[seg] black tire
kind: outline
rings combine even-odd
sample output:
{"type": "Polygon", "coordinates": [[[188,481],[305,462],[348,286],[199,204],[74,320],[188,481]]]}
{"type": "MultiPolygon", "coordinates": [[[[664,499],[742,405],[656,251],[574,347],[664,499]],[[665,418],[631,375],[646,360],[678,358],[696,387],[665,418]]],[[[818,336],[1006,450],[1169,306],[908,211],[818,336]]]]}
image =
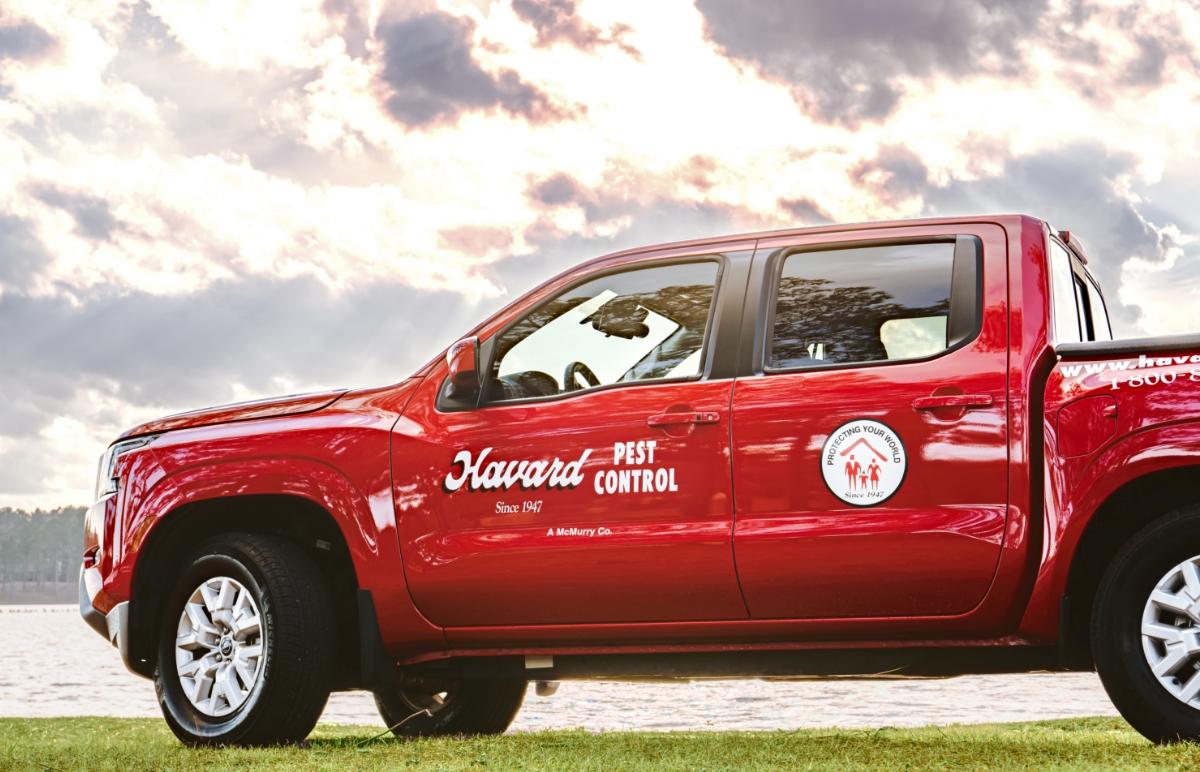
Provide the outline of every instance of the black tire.
{"type": "Polygon", "coordinates": [[[1200,740],[1200,711],[1170,693],[1154,674],[1143,650],[1141,629],[1143,613],[1151,593],[1162,578],[1176,566],[1200,554],[1200,506],[1188,506],[1175,511],[1137,533],[1118,553],[1102,578],[1094,603],[1090,633],[1095,664],[1106,691],[1121,714],[1138,732],[1155,743],[1200,740]]]}
{"type": "Polygon", "coordinates": [[[165,719],[175,735],[187,745],[269,745],[301,742],[310,733],[324,709],[331,689],[331,675],[336,646],[333,623],[335,617],[330,594],[314,562],[299,546],[286,540],[258,534],[232,533],[215,537],[201,544],[186,562],[164,609],[155,676],[156,693],[165,719]],[[199,710],[184,692],[176,666],[176,636],[186,601],[202,583],[215,577],[229,577],[242,584],[256,602],[263,631],[261,662],[252,688],[242,704],[227,715],[213,716],[199,710]]]}
{"type": "Polygon", "coordinates": [[[462,736],[499,734],[504,732],[514,719],[524,699],[527,683],[521,680],[470,679],[448,685],[441,704],[429,694],[410,690],[397,690],[375,693],[375,700],[382,719],[397,737],[405,738],[428,736],[462,736]],[[420,713],[424,708],[429,708],[432,715],[420,713]]]}

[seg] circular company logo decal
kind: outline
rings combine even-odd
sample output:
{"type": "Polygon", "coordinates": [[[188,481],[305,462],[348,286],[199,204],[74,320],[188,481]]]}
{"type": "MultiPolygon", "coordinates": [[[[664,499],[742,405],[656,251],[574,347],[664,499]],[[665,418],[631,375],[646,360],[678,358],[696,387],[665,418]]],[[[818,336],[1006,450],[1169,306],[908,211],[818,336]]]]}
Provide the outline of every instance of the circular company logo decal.
{"type": "Polygon", "coordinates": [[[831,492],[840,499],[855,506],[874,506],[888,499],[898,490],[904,479],[907,466],[907,455],[903,444],[899,437],[891,428],[880,422],[868,419],[859,419],[842,424],[830,434],[822,449],[821,466],[824,481],[831,492]]]}

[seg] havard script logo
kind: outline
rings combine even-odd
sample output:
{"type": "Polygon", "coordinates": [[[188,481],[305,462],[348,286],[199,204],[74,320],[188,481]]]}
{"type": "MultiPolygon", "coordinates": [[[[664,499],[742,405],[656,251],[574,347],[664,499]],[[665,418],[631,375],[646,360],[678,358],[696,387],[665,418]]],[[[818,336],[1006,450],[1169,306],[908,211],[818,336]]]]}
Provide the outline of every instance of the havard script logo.
{"type": "Polygon", "coordinates": [[[488,490],[509,489],[517,485],[524,489],[547,487],[552,488],[575,488],[585,480],[582,468],[591,454],[591,449],[584,450],[576,460],[567,462],[557,457],[550,460],[529,460],[487,461],[493,448],[485,448],[476,456],[469,450],[460,450],[455,456],[452,463],[460,469],[448,473],[443,481],[446,491],[454,492],[466,485],[469,490],[488,490]]]}
{"type": "MultiPolygon", "coordinates": [[[[443,486],[450,493],[464,488],[470,491],[511,489],[516,486],[526,490],[541,488],[573,489],[582,484],[587,479],[583,469],[594,451],[585,449],[575,460],[565,461],[557,457],[547,460],[532,460],[524,459],[496,460],[492,458],[492,447],[486,447],[476,455],[467,449],[458,451],[452,462],[453,469],[444,477],[443,486]]],[[[602,466],[592,475],[592,490],[599,496],[626,494],[650,494],[673,493],[679,491],[675,467],[663,465],[657,457],[658,444],[656,440],[630,440],[613,443],[611,468],[602,466]]],[[[513,513],[500,505],[497,512],[513,513]]]]}
{"type": "Polygon", "coordinates": [[[872,506],[883,502],[898,490],[905,476],[907,461],[906,451],[898,435],[883,423],[869,419],[858,419],[841,425],[830,434],[824,445],[821,456],[821,468],[824,480],[830,491],[841,500],[856,506],[872,506]]]}

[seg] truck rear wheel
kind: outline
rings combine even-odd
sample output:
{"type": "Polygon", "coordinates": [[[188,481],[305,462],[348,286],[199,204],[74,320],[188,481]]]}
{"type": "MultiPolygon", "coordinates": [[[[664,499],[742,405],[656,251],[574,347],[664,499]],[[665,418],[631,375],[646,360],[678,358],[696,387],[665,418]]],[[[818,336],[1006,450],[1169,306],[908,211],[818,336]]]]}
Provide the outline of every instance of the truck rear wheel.
{"type": "Polygon", "coordinates": [[[315,564],[297,545],[283,539],[254,534],[224,534],[204,542],[190,555],[164,610],[154,684],[165,719],[176,736],[188,745],[259,745],[300,742],[311,732],[330,694],[330,672],[335,649],[332,600],[315,564]]]}
{"type": "Polygon", "coordinates": [[[1138,732],[1156,743],[1200,740],[1200,507],[1190,506],[1172,513],[1135,535],[1120,551],[1104,575],[1097,592],[1091,626],[1091,640],[1096,667],[1107,692],[1121,714],[1138,732]]]}
{"type": "Polygon", "coordinates": [[[527,682],[518,680],[471,679],[448,684],[444,692],[427,692],[397,689],[375,694],[376,703],[382,719],[397,737],[500,734],[506,730],[515,717],[523,701],[527,682]]]}

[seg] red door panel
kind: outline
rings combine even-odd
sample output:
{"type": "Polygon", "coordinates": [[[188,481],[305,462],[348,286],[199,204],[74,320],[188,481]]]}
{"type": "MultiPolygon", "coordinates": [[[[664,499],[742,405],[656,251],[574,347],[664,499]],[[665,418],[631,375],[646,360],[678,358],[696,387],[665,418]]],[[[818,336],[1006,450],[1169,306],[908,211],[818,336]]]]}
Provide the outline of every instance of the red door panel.
{"type": "Polygon", "coordinates": [[[870,374],[845,372],[739,381],[735,398],[735,472],[738,495],[737,554],[740,574],[752,616],[801,618],[948,614],[966,612],[981,600],[993,576],[1005,525],[1005,426],[1000,409],[970,411],[960,420],[945,423],[906,404],[931,391],[925,382],[905,383],[876,371],[870,374]],[[863,417],[891,426],[901,438],[909,455],[906,477],[897,492],[882,505],[866,508],[850,506],[832,496],[820,473],[820,452],[829,433],[843,424],[863,417]],[[783,408],[803,395],[794,412],[783,408]],[[995,495],[996,501],[980,500],[987,491],[995,495]],[[805,405],[824,405],[818,413],[805,405]]]}
{"type": "Polygon", "coordinates": [[[490,406],[476,410],[440,414],[433,406],[443,374],[436,372],[427,379],[397,428],[393,452],[400,541],[408,584],[419,609],[438,625],[457,626],[669,621],[746,618],[732,560],[732,516],[728,420],[732,381],[649,384],[608,389],[545,402],[490,406]],[[474,464],[488,447],[484,461],[547,462],[508,487],[481,473],[473,490],[465,464],[474,464]],[[561,474],[537,483],[552,470],[556,458],[563,462],[561,474]]]}
{"type": "MultiPolygon", "coordinates": [[[[793,371],[739,379],[735,389],[733,435],[737,569],[752,618],[828,618],[951,615],[968,612],[983,600],[995,574],[1007,520],[1007,319],[1005,241],[1001,228],[974,225],[983,245],[983,312],[981,332],[971,343],[929,361],[793,371]],[[899,477],[887,479],[888,465],[897,460],[888,444],[898,439],[906,459],[899,477]],[[862,492],[862,498],[836,496],[832,488],[844,486],[844,491],[862,492]],[[838,431],[852,431],[840,441],[838,431]],[[898,480],[894,493],[883,495],[898,480]],[[822,471],[830,463],[831,477],[822,471]]],[[[758,254],[768,254],[785,244],[762,243],[758,254]]],[[[935,235],[902,232],[896,236],[935,235]]]]}

